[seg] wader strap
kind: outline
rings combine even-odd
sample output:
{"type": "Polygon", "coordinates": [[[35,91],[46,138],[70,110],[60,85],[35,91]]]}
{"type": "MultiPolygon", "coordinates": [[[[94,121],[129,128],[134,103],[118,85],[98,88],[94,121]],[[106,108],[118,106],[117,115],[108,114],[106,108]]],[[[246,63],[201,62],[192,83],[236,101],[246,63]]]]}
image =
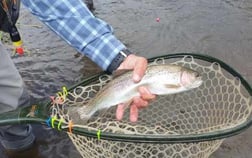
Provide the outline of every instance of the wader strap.
{"type": "Polygon", "coordinates": [[[11,2],[9,3],[11,6],[10,8],[6,0],[2,0],[1,7],[4,11],[6,15],[7,21],[6,25],[12,41],[14,46],[17,47],[21,46],[22,45],[22,41],[20,35],[16,26],[15,27],[15,23],[18,17],[19,13],[19,7],[17,1],[18,0],[11,0],[11,2]],[[10,10],[11,8],[11,12],[10,10]]]}

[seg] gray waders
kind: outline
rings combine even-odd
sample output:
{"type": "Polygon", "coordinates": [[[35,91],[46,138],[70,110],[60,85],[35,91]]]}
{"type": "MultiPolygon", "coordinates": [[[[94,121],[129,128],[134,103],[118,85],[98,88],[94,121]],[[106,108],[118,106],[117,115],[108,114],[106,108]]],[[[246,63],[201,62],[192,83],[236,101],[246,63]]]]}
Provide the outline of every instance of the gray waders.
{"type": "MultiPolygon", "coordinates": [[[[12,60],[4,47],[0,41],[0,113],[1,113],[13,110],[19,107],[30,105],[29,101],[30,99],[28,94],[26,90],[22,79],[12,60]]],[[[10,150],[23,150],[29,148],[34,143],[35,138],[32,132],[32,127],[29,125],[9,125],[0,127],[0,139],[1,143],[5,149],[10,150]]]]}

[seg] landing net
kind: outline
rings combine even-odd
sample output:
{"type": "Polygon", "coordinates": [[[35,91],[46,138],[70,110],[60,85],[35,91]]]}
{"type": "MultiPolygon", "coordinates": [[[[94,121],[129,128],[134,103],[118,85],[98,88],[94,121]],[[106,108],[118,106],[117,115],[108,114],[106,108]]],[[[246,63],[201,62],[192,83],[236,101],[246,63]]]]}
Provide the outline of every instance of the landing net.
{"type": "Polygon", "coordinates": [[[52,116],[65,120],[65,123],[74,122],[73,127],[84,128],[87,134],[84,136],[69,133],[69,136],[79,152],[84,158],[107,157],[119,158],[124,157],[148,157],[203,158],[209,157],[221,144],[224,138],[228,137],[240,132],[250,124],[251,110],[252,103],[251,98],[251,89],[244,79],[230,67],[218,60],[213,58],[194,54],[189,55],[185,54],[176,54],[151,59],[149,64],[159,64],[170,63],[187,67],[200,72],[203,77],[203,85],[193,90],[173,95],[159,96],[146,108],[140,111],[137,123],[131,123],[129,120],[129,112],[126,112],[122,121],[116,121],[115,116],[116,106],[110,108],[105,110],[101,110],[96,113],[88,120],[82,120],[77,113],[71,112],[76,110],[88,103],[103,86],[111,80],[111,77],[104,74],[95,78],[92,82],[81,84],[68,93],[67,97],[61,105],[56,102],[52,103],[52,116]]]}

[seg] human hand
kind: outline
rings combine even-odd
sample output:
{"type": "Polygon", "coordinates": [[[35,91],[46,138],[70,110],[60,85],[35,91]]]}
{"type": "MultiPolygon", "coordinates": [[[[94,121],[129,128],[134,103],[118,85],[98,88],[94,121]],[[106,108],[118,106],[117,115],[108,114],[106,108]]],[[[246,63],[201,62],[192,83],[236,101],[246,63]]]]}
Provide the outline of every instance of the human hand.
{"type": "MultiPolygon", "coordinates": [[[[144,58],[139,56],[133,55],[135,54],[130,54],[120,65],[117,70],[124,69],[131,69],[133,70],[133,74],[132,78],[135,83],[140,82],[145,73],[147,66],[147,60],[144,58]]],[[[136,122],[138,118],[138,113],[139,109],[143,108],[148,106],[149,102],[150,101],[154,99],[155,99],[156,96],[150,93],[150,91],[145,87],[139,87],[138,92],[139,90],[140,96],[138,96],[134,97],[130,106],[130,121],[132,122],[136,122]]],[[[116,115],[117,120],[121,120],[123,117],[124,112],[128,105],[122,104],[120,104],[117,106],[116,115]]]]}

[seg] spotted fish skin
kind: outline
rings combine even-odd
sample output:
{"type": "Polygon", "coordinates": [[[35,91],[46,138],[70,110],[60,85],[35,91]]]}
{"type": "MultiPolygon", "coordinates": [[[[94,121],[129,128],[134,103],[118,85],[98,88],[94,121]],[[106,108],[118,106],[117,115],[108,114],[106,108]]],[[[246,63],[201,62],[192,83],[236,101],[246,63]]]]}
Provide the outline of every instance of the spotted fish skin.
{"type": "Polygon", "coordinates": [[[166,64],[160,65],[154,65],[148,66],[145,74],[140,82],[136,83],[132,80],[132,71],[129,71],[118,76],[112,79],[108,84],[104,86],[88,104],[81,107],[78,111],[81,119],[87,119],[91,117],[96,111],[116,105],[120,103],[130,103],[134,96],[139,96],[138,88],[142,86],[147,87],[152,94],[159,95],[166,95],[178,93],[186,91],[195,88],[199,87],[202,83],[201,77],[199,73],[191,69],[176,65],[166,64]]]}

